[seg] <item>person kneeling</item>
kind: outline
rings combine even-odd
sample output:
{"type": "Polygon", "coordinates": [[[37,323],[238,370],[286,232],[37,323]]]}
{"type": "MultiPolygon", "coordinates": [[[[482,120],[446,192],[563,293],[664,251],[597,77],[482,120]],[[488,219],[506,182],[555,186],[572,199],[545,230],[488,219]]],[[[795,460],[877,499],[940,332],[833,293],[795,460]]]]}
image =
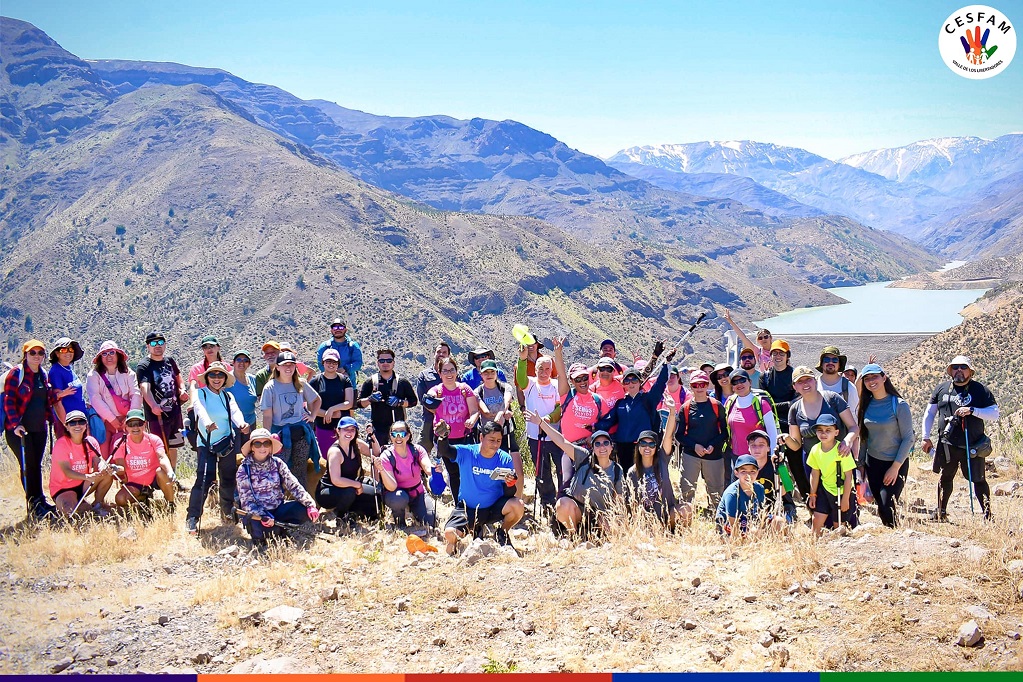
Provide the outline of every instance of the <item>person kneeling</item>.
{"type": "Polygon", "coordinates": [[[67,433],[56,440],[52,450],[52,460],[49,484],[50,493],[58,512],[67,516],[78,512],[84,498],[94,492],[95,506],[85,506],[85,510],[105,513],[104,506],[105,497],[113,481],[113,469],[104,466],[99,450],[100,444],[92,437],[86,435],[87,418],[84,412],[76,410],[67,413],[64,424],[67,433]]]}
{"type": "Polygon", "coordinates": [[[161,437],[145,432],[146,418],[145,414],[140,408],[128,412],[125,419],[127,434],[112,446],[111,454],[116,465],[124,468],[124,483],[114,498],[117,506],[123,508],[149,500],[157,485],[173,510],[176,491],[176,478],[161,437]]]}
{"type": "Polygon", "coordinates": [[[779,530],[783,529],[784,521],[781,517],[773,517],[769,514],[765,505],[765,487],[755,479],[761,469],[754,455],[742,455],[737,458],[733,468],[736,478],[726,489],[717,508],[715,520],[719,532],[730,538],[749,538],[768,528],[779,530]]]}
{"type": "Polygon", "coordinates": [[[522,517],[525,509],[522,500],[515,496],[516,482],[513,459],[509,453],[500,449],[503,440],[502,425],[492,421],[486,422],[482,427],[480,443],[472,445],[452,445],[448,441],[449,426],[439,419],[433,427],[438,438],[437,449],[438,455],[457,464],[460,478],[460,487],[454,510],[445,527],[446,551],[452,556],[457,550],[458,542],[470,530],[477,534],[484,526],[498,522],[503,523],[494,536],[500,545],[512,545],[508,533],[522,517]]]}
{"type": "Polygon", "coordinates": [[[813,532],[820,537],[824,528],[837,529],[844,523],[854,529],[858,524],[856,505],[856,497],[853,493],[853,475],[856,465],[848,448],[838,441],[839,432],[836,418],[828,413],[818,416],[814,430],[820,442],[811,449],[807,462],[811,469],[809,505],[813,510],[813,532]]]}
{"type": "MultiPolygon", "coordinates": [[[[378,457],[376,452],[380,445],[373,439],[374,456],[373,462],[384,488],[383,497],[385,505],[392,511],[397,529],[403,531],[407,528],[406,512],[410,510],[416,523],[426,525],[432,517],[428,511],[426,491],[422,481],[423,474],[434,468],[426,451],[413,442],[408,424],[402,420],[393,424],[390,429],[390,443],[378,457]]],[[[439,461],[435,469],[440,472],[441,468],[439,461]]]]}
{"type": "Polygon", "coordinates": [[[320,515],[315,502],[281,459],[275,456],[282,448],[281,443],[272,437],[267,429],[258,429],[252,432],[250,440],[242,446],[243,461],[238,468],[236,486],[243,523],[256,546],[266,545],[267,536],[279,533],[276,523],[300,524],[309,521],[316,521],[320,515]],[[288,502],[284,501],[285,491],[295,499],[288,502]]]}

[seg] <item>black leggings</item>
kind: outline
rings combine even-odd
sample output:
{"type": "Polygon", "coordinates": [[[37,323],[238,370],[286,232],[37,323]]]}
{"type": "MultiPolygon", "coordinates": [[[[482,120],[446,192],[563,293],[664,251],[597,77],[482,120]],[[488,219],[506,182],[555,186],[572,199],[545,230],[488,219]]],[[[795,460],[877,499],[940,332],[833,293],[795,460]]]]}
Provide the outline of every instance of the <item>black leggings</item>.
{"type": "Polygon", "coordinates": [[[786,446],[786,457],[789,467],[790,474],[796,487],[804,499],[809,495],[810,489],[809,476],[807,472],[808,466],[802,450],[795,450],[791,449],[786,446]]]}
{"type": "MultiPolygon", "coordinates": [[[[315,500],[318,506],[329,510],[333,510],[338,517],[348,514],[373,520],[379,518],[378,508],[379,502],[379,496],[366,493],[360,495],[354,487],[338,487],[325,482],[322,478],[315,494],[315,500]]],[[[324,475],[325,479],[329,477],[329,473],[324,475]]]]}
{"type": "Polygon", "coordinates": [[[615,445],[617,461],[622,468],[623,472],[627,473],[633,466],[635,462],[635,457],[636,443],[618,442],[615,445]]]}
{"type": "MultiPolygon", "coordinates": [[[[458,466],[455,459],[442,458],[444,466],[448,474],[450,488],[452,493],[453,501],[457,502],[460,486],[460,474],[458,466]]],[[[472,438],[467,436],[462,438],[449,438],[449,446],[473,444],[472,438]]]]}
{"type": "Polygon", "coordinates": [[[217,482],[218,476],[220,482],[218,490],[221,513],[226,517],[231,517],[233,512],[237,471],[237,462],[233,451],[223,457],[219,457],[204,446],[199,446],[197,453],[197,476],[190,493],[187,513],[187,517],[200,518],[202,514],[205,500],[213,484],[217,482]]]}
{"type": "Polygon", "coordinates": [[[873,458],[868,453],[866,471],[869,488],[877,505],[878,514],[884,526],[894,528],[899,524],[896,512],[896,505],[903,491],[909,473],[909,459],[905,460],[900,468],[895,482],[889,486],[883,484],[884,478],[892,462],[873,458]]]}
{"type": "Polygon", "coordinates": [[[965,449],[953,446],[948,446],[948,458],[946,459],[945,446],[940,443],[935,447],[939,448],[937,456],[940,464],[940,478],[938,486],[939,513],[943,515],[947,512],[947,505],[953,490],[953,484],[957,470],[961,470],[963,477],[972,478],[974,491],[983,511],[985,518],[991,518],[990,497],[990,489],[986,480],[985,467],[985,459],[978,457],[971,459],[966,456],[965,449]]]}
{"type": "Polygon", "coordinates": [[[6,442],[18,459],[21,473],[21,478],[28,506],[32,508],[47,503],[43,492],[42,471],[42,464],[47,442],[48,431],[29,431],[22,437],[17,436],[12,429],[6,429],[5,434],[6,442]]]}

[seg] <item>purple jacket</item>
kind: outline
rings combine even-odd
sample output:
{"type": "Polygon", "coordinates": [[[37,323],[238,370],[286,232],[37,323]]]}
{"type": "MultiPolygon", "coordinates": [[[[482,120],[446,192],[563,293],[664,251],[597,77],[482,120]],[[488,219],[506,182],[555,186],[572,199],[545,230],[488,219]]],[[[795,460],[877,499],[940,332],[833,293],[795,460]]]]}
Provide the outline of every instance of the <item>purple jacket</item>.
{"type": "Polygon", "coordinates": [[[237,471],[236,479],[238,496],[241,509],[262,516],[266,515],[269,510],[275,509],[285,502],[284,491],[290,493],[292,497],[308,508],[315,508],[315,501],[301,485],[280,458],[273,456],[262,463],[257,463],[251,455],[245,457],[237,471]]]}

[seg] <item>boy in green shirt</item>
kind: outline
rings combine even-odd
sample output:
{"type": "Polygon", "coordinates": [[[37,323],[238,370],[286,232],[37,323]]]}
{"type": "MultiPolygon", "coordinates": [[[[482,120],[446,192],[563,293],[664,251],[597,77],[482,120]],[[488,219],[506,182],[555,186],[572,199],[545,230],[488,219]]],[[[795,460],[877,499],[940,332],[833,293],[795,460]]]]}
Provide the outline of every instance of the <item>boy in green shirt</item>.
{"type": "Polygon", "coordinates": [[[820,442],[811,449],[806,463],[811,468],[810,491],[808,503],[813,511],[813,532],[819,537],[825,527],[831,529],[838,528],[844,520],[852,526],[856,526],[855,511],[852,507],[853,472],[856,466],[851,454],[843,456],[839,450],[838,438],[839,432],[838,423],[834,416],[829,414],[821,414],[814,426],[814,430],[820,442]]]}

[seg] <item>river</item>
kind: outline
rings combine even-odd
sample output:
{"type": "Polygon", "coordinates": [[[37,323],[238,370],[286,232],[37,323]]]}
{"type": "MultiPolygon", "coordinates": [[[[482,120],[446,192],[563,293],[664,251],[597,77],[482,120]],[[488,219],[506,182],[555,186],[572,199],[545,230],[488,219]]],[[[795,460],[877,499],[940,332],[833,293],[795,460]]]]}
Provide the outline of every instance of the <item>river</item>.
{"type": "Polygon", "coordinates": [[[886,287],[891,282],[881,282],[853,287],[841,287],[827,290],[848,301],[847,304],[806,308],[790,311],[755,323],[759,327],[769,329],[775,336],[787,334],[855,334],[888,333],[936,333],[951,328],[962,321],[959,311],[982,296],[987,289],[951,290],[927,290],[886,287]]]}

